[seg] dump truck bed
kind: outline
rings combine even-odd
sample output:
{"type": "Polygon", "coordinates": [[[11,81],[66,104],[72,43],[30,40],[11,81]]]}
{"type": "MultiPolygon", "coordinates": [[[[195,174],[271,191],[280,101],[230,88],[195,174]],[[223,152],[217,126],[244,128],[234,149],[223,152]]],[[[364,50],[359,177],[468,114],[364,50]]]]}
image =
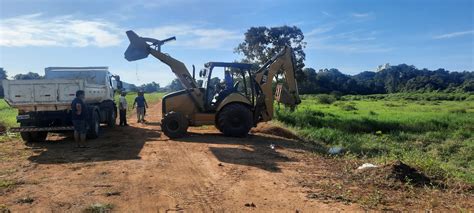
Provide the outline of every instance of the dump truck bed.
{"type": "Polygon", "coordinates": [[[4,80],[3,85],[5,93],[5,99],[8,104],[13,107],[23,111],[52,111],[69,109],[71,101],[75,98],[75,94],[77,90],[84,90],[85,86],[85,82],[82,80],[74,80],[52,79],[50,80],[4,80]]]}

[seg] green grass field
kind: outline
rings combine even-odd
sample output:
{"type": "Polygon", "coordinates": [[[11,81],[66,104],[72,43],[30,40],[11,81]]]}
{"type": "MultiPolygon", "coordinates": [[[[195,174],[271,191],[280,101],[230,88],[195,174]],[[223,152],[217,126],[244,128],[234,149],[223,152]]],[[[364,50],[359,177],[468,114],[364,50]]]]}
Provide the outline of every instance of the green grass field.
{"type": "Polygon", "coordinates": [[[303,102],[294,113],[283,109],[277,110],[276,116],[279,121],[292,128],[301,136],[309,141],[320,144],[325,148],[336,146],[342,147],[348,152],[346,156],[359,158],[378,163],[394,160],[399,160],[419,168],[424,172],[434,177],[449,180],[457,179],[474,184],[474,102],[471,97],[461,101],[428,101],[421,98],[416,101],[390,97],[373,99],[362,96],[358,97],[345,97],[337,101],[333,98],[328,101],[328,97],[312,96],[303,96],[303,102]]]}
{"type": "Polygon", "coordinates": [[[0,123],[1,123],[6,126],[9,127],[17,126],[16,120],[17,110],[15,109],[10,108],[8,104],[2,99],[0,99],[0,123]]]}

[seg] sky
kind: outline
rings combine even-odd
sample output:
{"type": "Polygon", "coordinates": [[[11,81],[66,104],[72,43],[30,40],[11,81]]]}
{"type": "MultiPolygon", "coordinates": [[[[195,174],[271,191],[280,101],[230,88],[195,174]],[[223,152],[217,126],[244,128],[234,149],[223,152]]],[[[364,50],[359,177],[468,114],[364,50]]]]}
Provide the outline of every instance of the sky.
{"type": "Polygon", "coordinates": [[[306,66],[316,69],[335,68],[346,74],[356,74],[363,71],[374,71],[378,65],[389,63],[393,65],[404,63],[421,68],[435,69],[442,68],[453,71],[474,71],[474,1],[470,0],[344,0],[310,0],[306,1],[292,0],[250,0],[233,1],[161,0],[157,1],[147,0],[69,0],[0,0],[0,65],[12,76],[19,73],[34,72],[44,75],[44,68],[54,66],[108,66],[111,72],[120,75],[122,80],[139,85],[154,81],[165,87],[175,77],[168,67],[151,56],[140,61],[130,62],[125,60],[123,54],[129,43],[125,34],[125,30],[133,30],[141,36],[162,39],[175,35],[177,40],[164,45],[161,50],[182,61],[191,71],[193,63],[198,70],[208,61],[232,61],[242,59],[242,55],[234,53],[234,48],[243,41],[246,30],[254,26],[265,26],[270,27],[286,25],[299,27],[305,35],[306,66]]]}

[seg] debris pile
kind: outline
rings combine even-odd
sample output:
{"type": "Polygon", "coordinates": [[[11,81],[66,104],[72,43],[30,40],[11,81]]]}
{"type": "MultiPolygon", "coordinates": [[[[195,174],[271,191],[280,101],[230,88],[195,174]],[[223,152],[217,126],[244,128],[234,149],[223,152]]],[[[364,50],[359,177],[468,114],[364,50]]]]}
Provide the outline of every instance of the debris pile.
{"type": "Polygon", "coordinates": [[[434,184],[430,178],[415,168],[408,165],[400,161],[396,161],[396,162],[382,166],[369,165],[363,164],[365,165],[363,169],[357,169],[359,174],[365,174],[362,176],[366,178],[370,176],[372,180],[376,182],[386,182],[387,180],[390,182],[395,182],[408,183],[415,186],[419,186],[432,185],[434,184]]]}
{"type": "Polygon", "coordinates": [[[1,122],[0,124],[0,135],[5,134],[7,129],[6,128],[1,122]]]}
{"type": "Polygon", "coordinates": [[[399,161],[398,161],[391,165],[390,166],[390,175],[387,177],[406,183],[404,182],[409,182],[414,185],[421,186],[426,185],[430,185],[431,183],[431,179],[421,172],[414,168],[399,161]]]}
{"type": "Polygon", "coordinates": [[[256,128],[251,129],[251,133],[261,133],[265,134],[272,135],[285,138],[296,140],[300,140],[300,138],[294,133],[289,130],[282,127],[277,126],[269,124],[270,123],[259,123],[256,128]]]}

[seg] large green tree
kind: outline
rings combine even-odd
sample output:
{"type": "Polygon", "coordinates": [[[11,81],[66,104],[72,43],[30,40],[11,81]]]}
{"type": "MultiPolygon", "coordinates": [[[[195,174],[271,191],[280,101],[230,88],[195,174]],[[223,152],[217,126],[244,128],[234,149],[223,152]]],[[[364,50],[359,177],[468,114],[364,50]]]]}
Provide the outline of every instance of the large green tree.
{"type": "Polygon", "coordinates": [[[235,52],[245,56],[244,60],[245,62],[254,63],[261,66],[271,58],[282,50],[285,45],[290,45],[293,49],[295,54],[297,73],[297,77],[303,77],[302,68],[305,66],[304,61],[306,56],[303,49],[305,48],[306,44],[303,33],[298,27],[294,26],[290,27],[285,25],[286,26],[274,27],[269,28],[264,26],[258,27],[252,27],[246,31],[244,41],[235,48],[235,52]]]}

